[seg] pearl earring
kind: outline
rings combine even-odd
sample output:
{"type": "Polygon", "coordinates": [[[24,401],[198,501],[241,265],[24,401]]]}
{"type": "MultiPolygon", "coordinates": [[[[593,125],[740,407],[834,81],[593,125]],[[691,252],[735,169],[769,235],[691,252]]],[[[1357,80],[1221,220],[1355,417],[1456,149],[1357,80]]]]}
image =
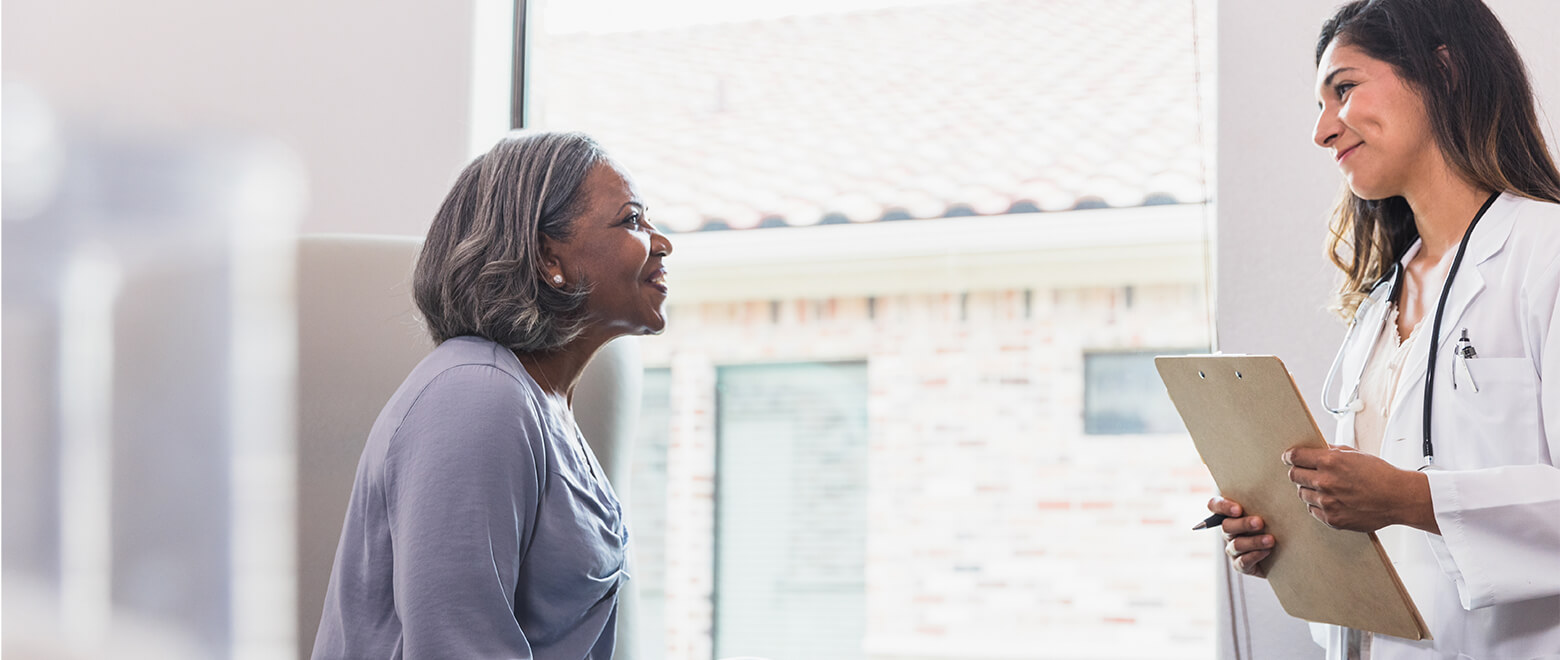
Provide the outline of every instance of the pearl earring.
{"type": "Polygon", "coordinates": [[[562,275],[554,275],[552,279],[555,285],[562,285],[563,281],[564,281],[562,275]]]}

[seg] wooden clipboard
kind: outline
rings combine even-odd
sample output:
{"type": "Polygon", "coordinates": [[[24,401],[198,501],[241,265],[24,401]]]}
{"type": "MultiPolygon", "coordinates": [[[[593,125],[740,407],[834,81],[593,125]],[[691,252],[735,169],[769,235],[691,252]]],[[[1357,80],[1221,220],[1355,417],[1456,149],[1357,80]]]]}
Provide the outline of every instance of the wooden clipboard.
{"type": "Polygon", "coordinates": [[[1260,515],[1277,542],[1267,562],[1267,578],[1285,611],[1295,617],[1415,640],[1429,639],[1431,634],[1375,534],[1333,529],[1310,515],[1289,479],[1280,455],[1289,448],[1328,446],[1288,371],[1277,357],[1238,355],[1157,356],[1156,367],[1201,456],[1223,496],[1241,503],[1246,514],[1260,515]]]}

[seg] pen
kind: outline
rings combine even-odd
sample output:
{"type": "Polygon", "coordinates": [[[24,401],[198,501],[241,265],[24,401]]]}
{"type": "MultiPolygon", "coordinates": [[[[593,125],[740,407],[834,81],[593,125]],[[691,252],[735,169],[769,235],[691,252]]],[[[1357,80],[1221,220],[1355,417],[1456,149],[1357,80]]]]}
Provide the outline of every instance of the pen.
{"type": "Polygon", "coordinates": [[[1220,526],[1222,522],[1229,517],[1223,514],[1214,514],[1195,525],[1192,530],[1199,530],[1209,528],[1215,528],[1220,526]]]}

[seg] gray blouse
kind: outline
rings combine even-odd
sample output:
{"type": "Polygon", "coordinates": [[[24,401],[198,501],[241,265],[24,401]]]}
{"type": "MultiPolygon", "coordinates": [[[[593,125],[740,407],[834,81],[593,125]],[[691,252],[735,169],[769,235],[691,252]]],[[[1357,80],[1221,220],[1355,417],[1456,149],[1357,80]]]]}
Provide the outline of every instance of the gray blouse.
{"type": "Polygon", "coordinates": [[[628,578],[624,556],[628,537],[618,500],[566,409],[550,404],[512,352],[483,338],[461,337],[443,342],[412,371],[376,419],[361,456],[313,652],[313,658],[391,659],[404,658],[604,659],[612,657],[616,635],[617,593],[628,578]]]}

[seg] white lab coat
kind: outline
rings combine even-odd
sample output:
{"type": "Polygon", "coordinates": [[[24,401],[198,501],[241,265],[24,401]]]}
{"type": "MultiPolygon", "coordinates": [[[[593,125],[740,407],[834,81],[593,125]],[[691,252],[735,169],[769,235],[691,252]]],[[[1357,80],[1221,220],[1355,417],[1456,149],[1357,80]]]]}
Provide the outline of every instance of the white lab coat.
{"type": "MultiPolygon", "coordinates": [[[[1445,306],[1440,334],[1432,416],[1435,468],[1426,471],[1440,536],[1396,524],[1377,533],[1435,639],[1418,642],[1378,635],[1373,639],[1372,660],[1429,659],[1519,660],[1560,658],[1560,434],[1560,205],[1532,201],[1506,193],[1494,202],[1474,230],[1445,306]],[[1478,354],[1468,364],[1478,392],[1462,383],[1453,388],[1453,351],[1464,328],[1478,354]]],[[[1411,348],[1382,441],[1381,457],[1400,468],[1415,469],[1423,465],[1421,428],[1428,342],[1421,341],[1411,348]]],[[[1389,286],[1381,286],[1358,317],[1360,331],[1349,334],[1339,377],[1343,397],[1354,391],[1385,312],[1389,286]]],[[[1312,624],[1317,641],[1329,647],[1329,658],[1340,658],[1338,627],[1312,624]]],[[[1338,416],[1337,444],[1354,445],[1354,412],[1338,416]]]]}

